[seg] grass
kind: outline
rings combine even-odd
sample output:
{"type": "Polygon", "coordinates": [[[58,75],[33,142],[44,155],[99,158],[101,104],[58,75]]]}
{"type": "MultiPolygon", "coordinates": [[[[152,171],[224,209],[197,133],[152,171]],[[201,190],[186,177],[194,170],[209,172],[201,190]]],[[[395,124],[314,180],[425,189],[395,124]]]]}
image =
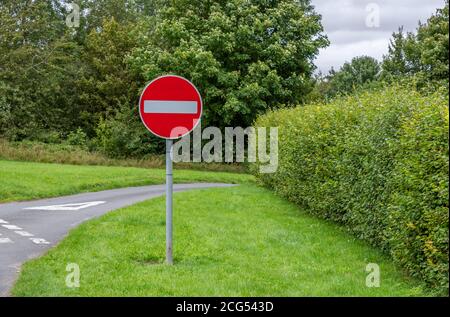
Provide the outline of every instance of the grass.
{"type": "Polygon", "coordinates": [[[392,264],[390,260],[377,250],[354,238],[334,224],[314,218],[267,190],[250,183],[241,186],[183,192],[174,194],[174,267],[163,264],[165,243],[164,196],[109,213],[101,217],[83,224],[71,231],[68,237],[44,256],[26,263],[12,293],[16,296],[403,296],[426,295],[417,281],[408,278],[392,264]],[[379,288],[369,288],[365,286],[366,275],[365,268],[368,263],[377,263],[381,271],[381,284],[379,288]],[[80,268],[80,288],[68,288],[65,284],[67,263],[77,263],[80,268]]]}
{"type": "MultiPolygon", "coordinates": [[[[165,168],[165,155],[149,155],[141,159],[126,158],[128,159],[119,159],[111,158],[97,151],[89,151],[85,148],[65,143],[56,144],[33,141],[9,142],[7,140],[0,138],[0,159],[6,160],[27,161],[45,163],[53,163],[79,165],[90,165],[113,166],[151,168],[165,168]]],[[[216,171],[223,171],[241,173],[246,172],[246,166],[241,163],[203,163],[182,162],[173,164],[175,169],[186,169],[216,171]]]]}
{"type": "MultiPolygon", "coordinates": [[[[39,198],[60,196],[82,192],[88,192],[123,187],[156,184],[161,184],[165,182],[165,169],[150,169],[126,167],[87,166],[10,161],[0,160],[0,202],[34,199],[39,198]]],[[[174,182],[179,183],[202,182],[215,182],[236,183],[249,182],[253,180],[252,176],[244,174],[219,172],[212,172],[189,170],[175,170],[174,175],[174,182]]]]}

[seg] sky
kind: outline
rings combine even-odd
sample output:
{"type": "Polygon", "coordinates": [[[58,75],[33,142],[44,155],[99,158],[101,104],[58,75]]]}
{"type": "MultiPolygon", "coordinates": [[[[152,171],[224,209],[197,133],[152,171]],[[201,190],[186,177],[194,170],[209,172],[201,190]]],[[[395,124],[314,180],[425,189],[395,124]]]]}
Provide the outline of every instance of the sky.
{"type": "Polygon", "coordinates": [[[322,23],[331,43],[327,48],[321,50],[315,62],[318,70],[325,74],[333,67],[336,71],[342,66],[344,62],[349,61],[355,56],[368,55],[380,60],[387,52],[390,38],[393,32],[403,25],[405,31],[415,31],[419,21],[425,22],[437,9],[444,6],[444,0],[311,0],[317,13],[322,14],[322,23]]]}

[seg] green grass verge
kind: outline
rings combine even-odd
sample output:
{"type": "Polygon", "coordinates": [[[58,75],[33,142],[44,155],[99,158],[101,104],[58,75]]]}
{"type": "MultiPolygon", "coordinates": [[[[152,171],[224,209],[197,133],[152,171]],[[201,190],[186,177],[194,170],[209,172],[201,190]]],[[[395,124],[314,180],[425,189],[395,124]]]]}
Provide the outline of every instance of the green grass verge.
{"type": "MultiPolygon", "coordinates": [[[[121,187],[157,184],[165,183],[165,169],[149,169],[125,167],[87,166],[10,161],[0,160],[0,202],[60,196],[82,192],[96,191],[121,187]]],[[[253,176],[235,173],[197,171],[191,170],[175,170],[174,175],[174,183],[207,182],[244,183],[253,181],[253,176]]]]}
{"type": "Polygon", "coordinates": [[[425,295],[419,283],[408,278],[377,250],[354,238],[334,224],[309,216],[294,205],[253,184],[248,184],[235,187],[190,191],[174,194],[174,267],[163,264],[165,244],[164,196],[109,213],[101,217],[83,224],[71,231],[68,237],[44,256],[26,263],[12,293],[16,296],[400,296],[425,295]],[[365,286],[366,276],[365,268],[368,263],[377,263],[381,271],[381,284],[379,288],[369,288],[365,286]],[[65,284],[67,263],[77,263],[80,268],[80,288],[68,288],[65,284]]]}
{"type": "MultiPolygon", "coordinates": [[[[90,151],[84,147],[73,145],[63,142],[58,144],[52,143],[46,143],[35,141],[28,141],[10,142],[0,137],[0,160],[23,161],[43,163],[53,163],[79,165],[90,165],[113,166],[148,168],[165,168],[165,155],[150,154],[140,158],[111,158],[100,152],[96,151],[90,151]]],[[[212,162],[208,163],[204,162],[180,162],[174,164],[174,169],[183,169],[222,172],[231,172],[244,173],[248,170],[245,163],[218,163],[212,162]]]]}

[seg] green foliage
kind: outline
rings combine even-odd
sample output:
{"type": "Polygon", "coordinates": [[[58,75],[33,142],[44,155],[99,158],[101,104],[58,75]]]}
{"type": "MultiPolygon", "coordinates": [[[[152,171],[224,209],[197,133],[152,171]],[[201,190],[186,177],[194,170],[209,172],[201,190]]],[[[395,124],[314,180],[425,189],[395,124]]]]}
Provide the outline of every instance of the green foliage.
{"type": "Polygon", "coordinates": [[[311,86],[310,78],[314,69],[313,60],[320,48],[328,44],[320,23],[320,16],[315,13],[309,1],[279,0],[274,1],[246,0],[221,1],[107,0],[73,0],[81,9],[80,27],[73,29],[68,28],[65,23],[69,7],[59,0],[28,1],[24,0],[5,0],[0,3],[0,135],[12,141],[29,140],[47,141],[49,135],[59,135],[57,142],[67,138],[69,132],[81,128],[90,140],[89,147],[99,146],[102,151],[115,157],[142,156],[160,149],[160,144],[139,126],[139,117],[136,111],[140,91],[147,81],[163,73],[176,73],[192,80],[199,87],[207,106],[203,123],[221,127],[229,125],[249,126],[257,114],[270,109],[303,101],[311,86]]]}
{"type": "Polygon", "coordinates": [[[362,89],[370,89],[379,86],[379,77],[381,69],[380,64],[376,59],[368,56],[360,56],[352,59],[351,62],[346,62],[337,72],[332,68],[327,76],[320,74],[316,76],[313,90],[308,94],[307,99],[308,102],[328,101],[336,97],[336,96],[349,94],[362,89]]]}
{"type": "MultiPolygon", "coordinates": [[[[161,184],[165,183],[165,168],[156,168],[148,165],[144,168],[109,166],[93,166],[62,164],[51,164],[28,162],[8,161],[0,159],[0,202],[36,199],[38,198],[55,197],[84,192],[90,192],[116,188],[161,184]]],[[[200,182],[240,184],[253,183],[255,178],[251,175],[240,173],[228,173],[216,171],[199,171],[178,169],[174,175],[174,183],[196,183],[200,182]]],[[[78,154],[73,150],[72,155],[76,156],[78,154]]],[[[0,150],[2,145],[0,142],[0,150]]]]}
{"type": "Polygon", "coordinates": [[[44,130],[52,130],[59,129],[73,122],[67,118],[68,105],[73,98],[73,79],[77,77],[80,68],[78,64],[72,62],[78,53],[78,46],[72,42],[64,27],[64,17],[60,3],[54,0],[32,1],[15,1],[5,0],[0,3],[0,88],[2,109],[0,117],[2,121],[1,133],[12,139],[20,139],[37,136],[44,130]]]}
{"type": "Polygon", "coordinates": [[[88,142],[86,133],[80,128],[77,129],[77,130],[70,132],[67,138],[67,143],[70,145],[78,146],[81,148],[86,148],[88,142]]]}
{"type": "Polygon", "coordinates": [[[101,31],[104,21],[113,19],[120,24],[132,24],[137,23],[141,20],[143,16],[150,16],[154,15],[155,11],[163,0],[63,0],[69,3],[74,3],[78,5],[80,9],[80,24],[75,33],[74,38],[77,43],[84,45],[86,39],[92,31],[101,31]]]}
{"type": "Polygon", "coordinates": [[[396,150],[394,159],[396,163],[389,184],[393,190],[388,207],[387,237],[393,257],[414,275],[422,279],[426,279],[434,288],[448,291],[448,268],[449,218],[448,209],[449,157],[448,148],[449,118],[448,107],[444,104],[448,103],[448,96],[443,95],[440,100],[434,100],[433,104],[420,104],[410,118],[404,122],[399,133],[400,137],[399,142],[395,143],[396,150]]]}
{"type": "Polygon", "coordinates": [[[132,77],[124,61],[125,57],[135,45],[134,28],[140,26],[138,21],[143,15],[153,12],[151,8],[156,2],[144,0],[103,0],[99,1],[81,0],[75,2],[79,4],[82,11],[79,28],[71,29],[64,25],[68,10],[60,1],[54,0],[31,1],[23,0],[6,0],[0,2],[0,135],[11,140],[31,139],[45,141],[45,135],[58,134],[64,138],[69,131],[74,131],[80,126],[90,139],[95,136],[95,129],[100,119],[113,115],[122,104],[127,104],[131,107],[136,107],[140,86],[144,83],[140,77],[132,77]]]}
{"type": "Polygon", "coordinates": [[[62,138],[60,133],[56,131],[48,130],[39,130],[38,132],[33,135],[33,139],[36,141],[48,144],[59,144],[62,142],[62,138]]]}
{"type": "Polygon", "coordinates": [[[363,85],[371,82],[377,80],[380,70],[379,62],[374,58],[367,56],[360,56],[352,59],[351,62],[345,62],[338,72],[332,71],[328,77],[330,88],[327,93],[331,96],[335,96],[339,94],[344,94],[352,92],[355,88],[363,86],[363,85]]]}
{"type": "Polygon", "coordinates": [[[414,33],[410,32],[404,33],[403,27],[400,27],[398,31],[393,33],[388,49],[388,54],[384,56],[382,66],[383,72],[382,77],[388,77],[388,76],[396,78],[404,76],[410,76],[416,74],[420,71],[420,53],[417,49],[414,33]]]}
{"type": "Polygon", "coordinates": [[[409,76],[414,75],[419,79],[417,83],[418,87],[430,88],[430,84],[436,87],[444,85],[448,85],[449,67],[449,2],[446,0],[444,7],[431,16],[425,24],[419,24],[416,33],[410,33],[404,34],[403,29],[399,29],[398,33],[394,33],[389,48],[389,52],[384,58],[382,66],[384,78],[395,79],[400,76],[409,76]]]}
{"type": "Polygon", "coordinates": [[[0,135],[6,135],[8,131],[8,124],[11,120],[11,115],[12,117],[11,110],[12,112],[11,106],[7,99],[5,95],[5,91],[9,88],[6,83],[0,81],[0,135]]]}
{"type": "Polygon", "coordinates": [[[84,46],[82,57],[86,70],[83,75],[78,78],[76,83],[79,94],[76,109],[83,120],[82,126],[88,133],[90,137],[95,136],[95,130],[100,118],[112,118],[122,105],[126,105],[130,108],[137,107],[140,87],[143,83],[142,79],[132,76],[123,58],[136,46],[135,26],[126,23],[120,24],[113,18],[103,20],[100,31],[94,29],[87,35],[84,46]]]}
{"type": "Polygon", "coordinates": [[[117,111],[115,115],[105,119],[101,119],[96,130],[96,147],[101,151],[111,157],[117,158],[136,157],[142,157],[151,153],[164,153],[164,142],[160,139],[150,134],[138,119],[137,107],[128,110],[128,106],[124,106],[117,111]]]}
{"type": "Polygon", "coordinates": [[[380,252],[354,239],[334,225],[309,216],[292,204],[274,195],[266,189],[249,184],[242,184],[236,187],[189,191],[173,195],[176,209],[174,256],[175,266],[164,265],[165,213],[165,201],[163,197],[153,199],[109,213],[80,225],[72,230],[67,237],[43,256],[26,263],[22,267],[20,276],[12,291],[15,296],[264,296],[428,296],[419,281],[408,279],[380,252]],[[61,276],[66,276],[65,268],[75,258],[82,272],[81,288],[68,288],[61,276]],[[369,261],[379,264],[381,271],[381,287],[367,288],[364,283],[367,274],[364,269],[369,261]]]}
{"type": "MultiPolygon", "coordinates": [[[[154,168],[163,169],[165,165],[165,157],[161,152],[157,154],[146,155],[145,158],[140,157],[138,158],[115,159],[97,151],[92,150],[92,140],[87,140],[87,146],[71,145],[67,140],[60,143],[45,143],[26,140],[18,142],[9,142],[0,138],[0,159],[11,161],[25,161],[22,163],[18,163],[14,167],[21,168],[19,164],[27,164],[24,162],[56,163],[61,164],[86,165],[116,166],[131,167],[136,167],[150,169],[154,168]]],[[[187,162],[174,163],[174,169],[184,169],[206,171],[241,173],[246,173],[247,169],[245,165],[239,164],[208,163],[187,162]]],[[[6,168],[4,165],[0,168],[6,168]]]]}
{"type": "Polygon", "coordinates": [[[210,1],[175,0],[168,2],[161,8],[152,24],[140,34],[140,41],[143,45],[134,50],[129,60],[130,64],[134,71],[148,80],[165,73],[173,73],[181,75],[193,81],[202,93],[206,106],[203,120],[206,125],[225,126],[247,126],[252,123],[257,114],[288,104],[296,104],[303,101],[311,87],[310,78],[314,68],[312,61],[321,47],[325,47],[328,43],[320,23],[320,16],[316,14],[308,1],[281,0],[269,1],[252,0],[210,1]]]}
{"type": "Polygon", "coordinates": [[[271,112],[259,118],[255,125],[264,127],[279,126],[279,166],[276,174],[258,174],[260,181],[272,188],[279,194],[298,204],[315,215],[341,223],[357,236],[392,253],[394,258],[411,272],[425,281],[439,293],[449,292],[444,286],[448,283],[448,165],[448,112],[447,108],[448,95],[438,93],[428,96],[422,96],[415,91],[395,86],[381,90],[359,93],[348,97],[335,99],[330,105],[314,104],[293,109],[271,112]],[[401,225],[412,221],[417,230],[401,225]]]}

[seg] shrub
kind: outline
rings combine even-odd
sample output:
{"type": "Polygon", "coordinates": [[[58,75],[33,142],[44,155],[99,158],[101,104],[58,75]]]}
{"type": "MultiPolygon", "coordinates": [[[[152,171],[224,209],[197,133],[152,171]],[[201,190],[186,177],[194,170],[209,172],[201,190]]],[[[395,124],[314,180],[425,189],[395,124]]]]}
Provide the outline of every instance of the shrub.
{"type": "Polygon", "coordinates": [[[96,130],[97,137],[94,142],[97,148],[103,153],[112,158],[140,158],[155,154],[164,153],[164,142],[150,134],[143,126],[136,111],[136,107],[131,109],[126,106],[122,106],[115,114],[106,119],[100,120],[96,130]]]}
{"type": "Polygon", "coordinates": [[[61,142],[61,134],[57,131],[52,130],[36,129],[35,133],[31,136],[27,138],[27,139],[31,141],[35,141],[50,144],[60,144],[61,142]]]}
{"type": "Polygon", "coordinates": [[[78,146],[81,148],[86,149],[88,141],[87,136],[87,134],[80,128],[77,129],[77,130],[70,132],[68,136],[67,137],[67,143],[70,145],[78,146]]]}
{"type": "Polygon", "coordinates": [[[399,142],[392,145],[396,147],[395,160],[395,165],[389,185],[393,188],[388,206],[388,225],[386,230],[391,252],[395,260],[400,263],[413,275],[426,280],[436,289],[448,289],[448,198],[449,164],[448,146],[449,116],[446,99],[434,104],[420,104],[410,119],[405,122],[401,129],[399,142]]]}
{"type": "MultiPolygon", "coordinates": [[[[255,126],[279,126],[279,166],[276,173],[257,175],[259,180],[283,196],[308,210],[315,215],[341,223],[358,237],[391,253],[394,259],[414,275],[419,276],[439,292],[449,292],[444,286],[448,281],[448,240],[448,168],[444,166],[448,159],[448,147],[446,143],[448,130],[447,97],[437,93],[430,96],[422,96],[417,92],[398,86],[365,92],[334,100],[330,105],[317,104],[271,112],[258,118],[255,126]],[[412,217],[417,230],[408,229],[401,222],[408,224],[412,217]],[[422,193],[419,197],[410,191],[410,187],[422,193]]],[[[258,165],[253,170],[258,172],[258,165]]]]}

